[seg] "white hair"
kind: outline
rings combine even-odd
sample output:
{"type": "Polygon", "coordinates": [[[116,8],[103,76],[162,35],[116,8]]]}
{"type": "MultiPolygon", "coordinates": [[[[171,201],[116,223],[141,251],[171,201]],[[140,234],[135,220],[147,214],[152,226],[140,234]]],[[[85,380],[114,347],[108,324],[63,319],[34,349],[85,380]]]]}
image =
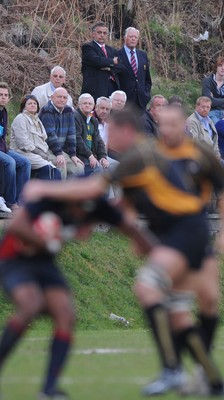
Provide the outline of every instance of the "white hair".
{"type": "Polygon", "coordinates": [[[152,107],[154,105],[154,101],[158,98],[159,99],[163,99],[167,102],[165,103],[168,104],[168,100],[162,95],[161,94],[157,94],[155,95],[151,98],[149,103],[149,107],[152,107]]]}
{"type": "Polygon", "coordinates": [[[50,75],[53,75],[54,74],[57,69],[58,71],[58,69],[62,71],[65,77],[66,77],[66,71],[63,69],[65,68],[63,68],[59,65],[56,66],[51,69],[50,75]]]}
{"type": "Polygon", "coordinates": [[[100,105],[102,101],[106,101],[108,104],[109,102],[110,108],[112,107],[111,100],[112,99],[102,96],[98,98],[97,98],[96,102],[96,106],[99,106],[100,105]]]}
{"type": "Polygon", "coordinates": [[[124,96],[125,100],[126,103],[127,99],[127,96],[125,92],[120,90],[116,90],[118,91],[114,91],[111,95],[110,98],[111,102],[116,94],[120,94],[120,95],[124,96]]]}
{"type": "Polygon", "coordinates": [[[129,32],[129,31],[133,30],[137,32],[138,34],[139,35],[140,35],[140,31],[134,27],[128,27],[125,31],[124,38],[126,38],[129,32]]]}
{"type": "Polygon", "coordinates": [[[85,94],[81,94],[78,99],[78,104],[82,104],[81,103],[83,99],[91,98],[94,105],[95,103],[94,99],[91,94],[87,93],[83,93],[85,94]]]}

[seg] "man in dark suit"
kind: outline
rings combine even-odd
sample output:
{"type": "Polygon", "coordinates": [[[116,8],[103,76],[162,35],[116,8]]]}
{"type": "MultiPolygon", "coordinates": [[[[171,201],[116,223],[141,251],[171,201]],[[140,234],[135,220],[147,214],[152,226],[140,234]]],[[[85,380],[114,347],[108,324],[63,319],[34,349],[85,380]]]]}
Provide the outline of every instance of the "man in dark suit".
{"type": "Polygon", "coordinates": [[[115,90],[119,89],[119,81],[116,72],[116,67],[118,64],[118,59],[115,48],[105,45],[108,34],[108,27],[102,22],[97,22],[92,28],[92,35],[93,41],[86,43],[82,46],[82,72],[83,78],[82,93],[90,93],[96,102],[97,98],[102,96],[109,97],[115,90]]]}
{"type": "Polygon", "coordinates": [[[119,73],[120,89],[124,91],[127,95],[127,101],[133,104],[143,113],[150,98],[150,93],[152,84],[151,79],[149,67],[149,61],[147,55],[144,51],[136,49],[139,39],[139,31],[132,27],[126,28],[125,35],[124,40],[125,40],[123,48],[118,51],[119,69],[119,73]]]}

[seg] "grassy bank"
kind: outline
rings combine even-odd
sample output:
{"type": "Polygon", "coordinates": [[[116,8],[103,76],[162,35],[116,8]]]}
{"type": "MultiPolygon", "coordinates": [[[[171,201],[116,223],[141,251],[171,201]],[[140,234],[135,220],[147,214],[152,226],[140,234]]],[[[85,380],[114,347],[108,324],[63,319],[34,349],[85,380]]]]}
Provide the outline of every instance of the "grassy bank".
{"type": "MultiPolygon", "coordinates": [[[[63,251],[60,257],[60,263],[72,290],[73,295],[75,299],[78,318],[78,328],[82,330],[116,329],[118,325],[109,319],[110,312],[125,317],[130,323],[130,328],[133,329],[143,327],[143,323],[142,314],[136,302],[131,289],[133,284],[136,272],[142,261],[134,256],[127,239],[113,231],[107,234],[99,233],[95,233],[87,243],[68,244],[63,251]]],[[[0,290],[0,300],[1,306],[0,321],[4,321],[13,308],[0,290]]],[[[40,329],[47,327],[48,323],[44,320],[35,324],[35,331],[40,325],[40,329]]],[[[223,259],[220,263],[222,275],[221,284],[223,294],[224,292],[223,259]]],[[[224,305],[222,300],[220,306],[222,323],[224,319],[224,305]]]]}

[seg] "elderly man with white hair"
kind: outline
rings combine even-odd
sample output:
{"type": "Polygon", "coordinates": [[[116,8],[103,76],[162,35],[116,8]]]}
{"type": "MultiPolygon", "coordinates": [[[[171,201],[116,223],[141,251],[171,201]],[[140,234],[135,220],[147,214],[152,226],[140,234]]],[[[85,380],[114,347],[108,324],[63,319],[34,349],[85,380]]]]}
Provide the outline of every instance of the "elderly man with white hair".
{"type": "Polygon", "coordinates": [[[124,44],[123,48],[118,51],[119,69],[119,73],[120,89],[126,93],[128,102],[131,103],[142,113],[144,112],[149,101],[151,96],[150,94],[152,85],[150,73],[149,62],[146,52],[136,49],[139,41],[140,33],[137,29],[133,27],[126,28],[124,39],[124,44]]]}
{"type": "MultiPolygon", "coordinates": [[[[62,87],[65,83],[66,79],[66,71],[60,66],[56,66],[51,70],[50,75],[50,81],[42,85],[35,87],[32,92],[32,95],[34,95],[38,101],[40,109],[47,104],[54,92],[56,88],[62,87]]],[[[68,96],[67,105],[73,108],[73,102],[71,97],[68,93],[68,96]]]]}
{"type": "Polygon", "coordinates": [[[79,97],[78,102],[78,108],[74,111],[77,139],[77,153],[78,157],[82,160],[85,166],[85,175],[87,176],[93,174],[91,173],[100,172],[101,170],[109,167],[109,163],[107,159],[107,153],[105,144],[100,135],[98,127],[98,123],[97,119],[93,116],[93,112],[95,103],[93,97],[88,93],[84,93],[79,97]]]}
{"type": "Polygon", "coordinates": [[[112,105],[112,110],[117,110],[117,111],[121,110],[125,107],[127,100],[127,96],[125,92],[120,90],[117,90],[111,94],[110,98],[112,105]]]}

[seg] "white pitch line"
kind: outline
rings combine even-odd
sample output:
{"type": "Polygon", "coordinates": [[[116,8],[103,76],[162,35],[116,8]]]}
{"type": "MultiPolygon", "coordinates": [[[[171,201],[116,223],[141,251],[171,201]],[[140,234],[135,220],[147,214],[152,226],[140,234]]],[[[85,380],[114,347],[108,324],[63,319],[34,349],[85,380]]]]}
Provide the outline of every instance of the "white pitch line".
{"type": "MultiPolygon", "coordinates": [[[[126,377],[122,378],[105,378],[103,379],[103,383],[110,384],[129,384],[142,385],[146,384],[149,380],[149,377],[126,377]]],[[[30,377],[8,376],[10,377],[3,377],[2,379],[2,383],[5,384],[31,384],[40,384],[41,382],[41,378],[36,376],[30,377]]],[[[82,376],[84,377],[67,377],[61,378],[61,382],[63,385],[84,384],[93,384],[99,382],[100,382],[100,377],[99,379],[92,377],[86,377],[82,376]]]]}

